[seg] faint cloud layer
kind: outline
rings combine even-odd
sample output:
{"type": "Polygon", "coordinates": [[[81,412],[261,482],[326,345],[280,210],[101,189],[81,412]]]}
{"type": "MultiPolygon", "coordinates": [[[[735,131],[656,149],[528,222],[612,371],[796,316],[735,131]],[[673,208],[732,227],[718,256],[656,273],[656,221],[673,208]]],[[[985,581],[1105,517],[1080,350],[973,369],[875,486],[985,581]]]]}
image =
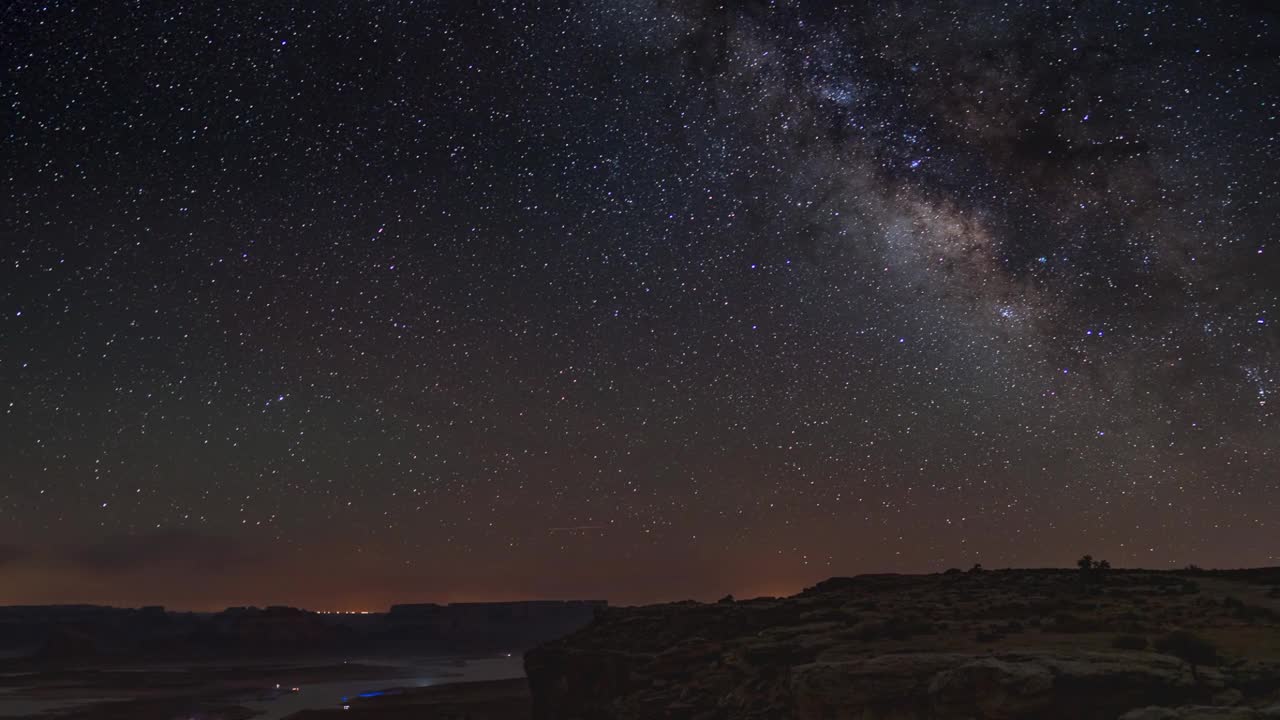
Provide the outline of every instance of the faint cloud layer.
{"type": "Polygon", "coordinates": [[[27,550],[19,546],[6,544],[0,544],[0,568],[16,564],[26,558],[30,554],[27,550]]]}
{"type": "Polygon", "coordinates": [[[149,533],[114,536],[88,546],[70,550],[63,560],[84,570],[107,573],[123,573],[144,570],[194,570],[208,572],[222,572],[240,569],[260,563],[263,558],[261,554],[251,552],[240,542],[228,538],[182,530],[165,530],[149,533]]]}
{"type": "Polygon", "coordinates": [[[16,544],[0,544],[0,569],[19,566],[56,571],[70,568],[76,571],[115,575],[140,571],[191,572],[231,572],[261,565],[267,559],[261,552],[252,552],[241,542],[225,537],[176,529],[112,536],[84,544],[72,544],[44,549],[16,544]]]}

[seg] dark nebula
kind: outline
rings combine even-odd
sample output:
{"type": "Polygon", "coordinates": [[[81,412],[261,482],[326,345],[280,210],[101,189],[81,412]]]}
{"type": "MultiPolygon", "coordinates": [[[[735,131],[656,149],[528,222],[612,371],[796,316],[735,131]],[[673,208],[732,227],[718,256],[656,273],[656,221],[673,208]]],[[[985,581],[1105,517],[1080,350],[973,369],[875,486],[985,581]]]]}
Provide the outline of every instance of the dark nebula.
{"type": "Polygon", "coordinates": [[[1280,563],[1280,111],[1280,18],[1267,3],[799,3],[626,1],[565,3],[17,3],[0,19],[4,124],[0,302],[0,603],[81,601],[198,607],[277,602],[327,609],[377,608],[394,601],[587,596],[622,602],[787,592],[836,573],[937,571],[950,566],[1069,565],[1084,551],[1125,566],[1248,566],[1280,563]]]}

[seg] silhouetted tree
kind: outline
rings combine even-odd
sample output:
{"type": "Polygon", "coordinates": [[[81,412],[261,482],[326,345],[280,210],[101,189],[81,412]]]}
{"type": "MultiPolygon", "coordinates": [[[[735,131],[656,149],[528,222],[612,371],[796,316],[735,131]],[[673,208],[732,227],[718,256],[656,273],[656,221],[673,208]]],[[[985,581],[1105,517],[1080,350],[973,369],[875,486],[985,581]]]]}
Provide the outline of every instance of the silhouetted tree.
{"type": "Polygon", "coordinates": [[[1107,570],[1111,569],[1111,564],[1106,560],[1095,561],[1091,555],[1086,554],[1077,561],[1077,566],[1083,571],[1087,572],[1097,570],[1107,570]]]}
{"type": "Polygon", "coordinates": [[[1077,565],[1080,570],[1080,577],[1082,586],[1087,590],[1092,587],[1101,583],[1102,579],[1103,573],[1111,568],[1109,561],[1103,560],[1095,561],[1091,555],[1086,554],[1077,561],[1077,565]]]}

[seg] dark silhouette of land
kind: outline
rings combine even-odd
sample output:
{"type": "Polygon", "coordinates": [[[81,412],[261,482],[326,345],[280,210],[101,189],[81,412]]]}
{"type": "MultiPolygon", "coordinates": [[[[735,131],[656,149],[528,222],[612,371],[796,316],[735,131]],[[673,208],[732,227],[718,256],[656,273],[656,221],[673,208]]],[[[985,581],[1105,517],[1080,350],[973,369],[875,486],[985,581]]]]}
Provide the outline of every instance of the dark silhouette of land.
{"type": "Polygon", "coordinates": [[[1280,717],[1280,569],[1166,572],[1116,569],[1086,556],[1076,570],[954,570],[926,576],[876,575],[829,579],[792,597],[609,609],[580,632],[529,651],[526,664],[535,720],[786,718],[801,720],[868,719],[1071,719],[1248,718],[1280,717]]]}
{"type": "MultiPolygon", "coordinates": [[[[931,575],[869,575],[829,579],[790,597],[612,607],[599,603],[552,605],[400,606],[382,616],[300,617],[282,610],[240,611],[204,618],[202,628],[231,623],[235,648],[251,647],[254,632],[307,640],[294,647],[312,646],[313,630],[323,627],[336,633],[332,642],[385,640],[396,653],[422,638],[450,638],[457,646],[488,647],[521,616],[539,628],[507,636],[526,639],[558,627],[559,637],[538,639],[524,656],[525,678],[415,688],[373,667],[353,666],[381,690],[294,714],[293,720],[447,718],[478,720],[717,720],[890,720],[1103,720],[1259,720],[1280,717],[1280,568],[1164,571],[1125,570],[1085,556],[1075,570],[953,570],[931,575]],[[404,629],[400,638],[375,629],[404,629]],[[301,623],[306,632],[283,631],[301,623]]],[[[249,717],[242,703],[254,670],[241,668],[197,701],[151,689],[147,705],[88,708],[67,717],[168,719],[178,710],[210,720],[249,717]]],[[[292,668],[300,682],[318,682],[335,668],[292,668]]],[[[55,679],[53,652],[26,659],[55,679]]],[[[163,622],[158,610],[143,610],[128,622],[163,622]]],[[[0,611],[54,616],[70,609],[0,611]]]]}
{"type": "Polygon", "coordinates": [[[0,653],[52,664],[92,660],[96,662],[291,656],[340,652],[463,654],[521,650],[564,635],[586,624],[606,604],[602,601],[527,601],[517,602],[394,605],[388,613],[350,614],[316,613],[290,607],[233,607],[217,613],[170,612],[160,607],[129,609],[90,605],[0,607],[0,653]]]}

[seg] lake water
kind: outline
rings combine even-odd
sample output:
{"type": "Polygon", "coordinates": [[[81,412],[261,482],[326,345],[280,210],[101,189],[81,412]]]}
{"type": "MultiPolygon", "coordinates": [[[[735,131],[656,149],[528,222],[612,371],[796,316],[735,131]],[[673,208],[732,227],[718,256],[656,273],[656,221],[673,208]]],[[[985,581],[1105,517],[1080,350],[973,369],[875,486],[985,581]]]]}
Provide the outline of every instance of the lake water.
{"type": "Polygon", "coordinates": [[[30,718],[60,710],[67,710],[81,706],[105,701],[107,698],[83,698],[50,700],[22,698],[7,698],[6,694],[12,693],[15,689],[0,689],[0,718],[30,718]]]}
{"type": "Polygon", "coordinates": [[[274,700],[245,702],[244,706],[264,712],[253,720],[281,720],[291,714],[306,709],[335,709],[341,706],[343,699],[395,687],[425,687],[443,683],[510,679],[524,676],[522,658],[518,655],[493,658],[472,659],[460,664],[435,663],[424,665],[395,665],[399,667],[408,667],[417,671],[413,676],[391,679],[320,683],[300,686],[299,692],[286,694],[274,700]]]}

